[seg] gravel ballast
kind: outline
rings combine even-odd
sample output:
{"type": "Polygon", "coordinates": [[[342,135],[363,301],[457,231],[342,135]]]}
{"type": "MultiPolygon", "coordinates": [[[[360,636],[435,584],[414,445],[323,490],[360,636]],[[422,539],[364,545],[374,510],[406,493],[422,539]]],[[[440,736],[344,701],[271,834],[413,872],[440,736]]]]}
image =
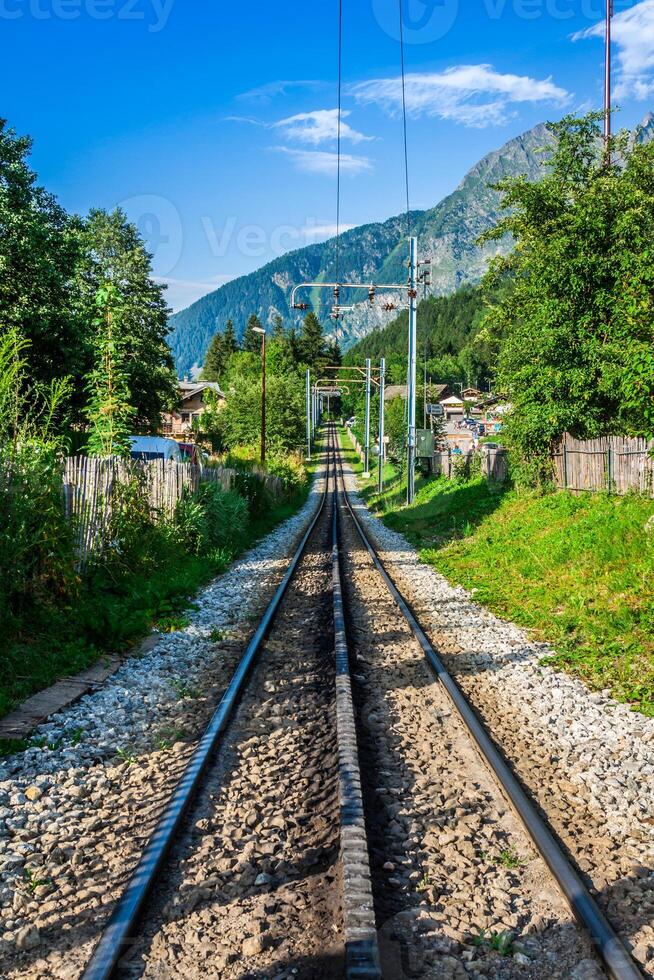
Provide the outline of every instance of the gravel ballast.
{"type": "Polygon", "coordinates": [[[304,506],[197,595],[190,625],[183,631],[162,635],[155,647],[140,657],[129,659],[102,687],[36,729],[35,746],[0,763],[0,976],[39,977],[74,976],[61,960],[62,951],[75,946],[78,958],[91,948],[111,904],[121,890],[199,736],[231,676],[239,656],[287,566],[289,558],[320,501],[324,480],[320,471],[304,506]]]}
{"type": "Polygon", "coordinates": [[[471,594],[461,587],[454,587],[429,565],[423,563],[405,538],[374,517],[356,494],[356,481],[350,468],[345,466],[347,484],[355,511],[378,548],[387,569],[409,601],[447,665],[486,722],[494,738],[543,809],[556,833],[575,859],[611,920],[631,945],[635,956],[648,975],[654,975],[654,720],[637,714],[610,698],[606,692],[592,693],[579,681],[540,663],[551,651],[546,645],[532,643],[523,629],[502,620],[475,603],[471,594]]]}

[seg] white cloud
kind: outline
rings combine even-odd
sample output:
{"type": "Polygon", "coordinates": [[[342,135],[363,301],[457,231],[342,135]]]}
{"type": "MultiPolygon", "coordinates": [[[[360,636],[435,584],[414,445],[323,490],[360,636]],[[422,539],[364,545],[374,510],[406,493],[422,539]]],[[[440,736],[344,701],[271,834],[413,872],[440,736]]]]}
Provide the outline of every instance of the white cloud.
{"type": "MultiPolygon", "coordinates": [[[[325,240],[335,236],[339,230],[335,224],[323,224],[321,225],[309,225],[301,229],[302,237],[308,240],[325,240]]],[[[339,227],[341,233],[351,230],[356,226],[352,224],[343,224],[339,227]]]]}
{"type": "MultiPolygon", "coordinates": [[[[554,84],[551,78],[539,80],[526,76],[498,73],[490,64],[454,66],[441,72],[413,73],[406,76],[406,101],[408,113],[415,117],[425,115],[454,121],[470,127],[482,128],[503,123],[512,115],[511,104],[518,103],[547,101],[563,104],[570,98],[569,92],[554,84]]],[[[372,80],[354,85],[348,90],[360,104],[377,104],[388,113],[397,114],[402,109],[402,90],[400,77],[372,80]]]]}
{"type": "MultiPolygon", "coordinates": [[[[271,130],[279,129],[287,139],[316,146],[326,142],[336,142],[338,134],[338,109],[317,110],[301,113],[270,123],[254,117],[237,115],[226,117],[225,121],[248,124],[271,130]]],[[[341,110],[341,139],[355,143],[366,142],[375,139],[354,130],[344,119],[352,113],[348,110],[341,110]]]]}
{"type": "MultiPolygon", "coordinates": [[[[300,113],[284,119],[272,124],[272,128],[282,129],[287,138],[315,146],[337,139],[339,110],[336,108],[300,113]]],[[[356,143],[373,140],[373,138],[364,135],[351,128],[344,120],[352,112],[345,110],[341,110],[341,139],[356,143]]]]}
{"type": "MultiPolygon", "coordinates": [[[[328,176],[336,176],[337,170],[337,156],[335,152],[312,150],[301,150],[278,145],[275,149],[291,158],[297,169],[303,172],[328,176]]],[[[372,163],[368,158],[345,154],[341,154],[341,174],[354,176],[372,171],[372,163]]]]}
{"type": "MultiPolygon", "coordinates": [[[[654,94],[654,0],[643,0],[634,6],[615,15],[612,26],[612,36],[617,53],[618,76],[614,94],[617,99],[632,97],[643,101],[654,94]]],[[[601,21],[589,28],[571,35],[573,41],[590,38],[604,38],[605,30],[605,22],[601,21]]]]}
{"type": "Polygon", "coordinates": [[[269,104],[272,100],[280,96],[284,96],[293,90],[304,89],[314,90],[322,87],[325,84],[316,80],[275,80],[248,91],[236,97],[240,100],[265,105],[269,104]]]}

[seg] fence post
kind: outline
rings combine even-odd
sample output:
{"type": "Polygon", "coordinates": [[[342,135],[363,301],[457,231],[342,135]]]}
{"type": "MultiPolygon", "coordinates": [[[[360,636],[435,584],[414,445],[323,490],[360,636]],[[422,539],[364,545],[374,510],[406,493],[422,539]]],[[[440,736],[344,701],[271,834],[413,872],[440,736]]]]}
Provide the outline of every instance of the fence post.
{"type": "Polygon", "coordinates": [[[612,452],[611,443],[609,442],[607,450],[607,485],[608,494],[610,495],[612,491],[612,452]]]}
{"type": "Polygon", "coordinates": [[[568,477],[567,454],[567,446],[564,438],[563,449],[563,478],[564,488],[567,489],[568,487],[568,477]]]}

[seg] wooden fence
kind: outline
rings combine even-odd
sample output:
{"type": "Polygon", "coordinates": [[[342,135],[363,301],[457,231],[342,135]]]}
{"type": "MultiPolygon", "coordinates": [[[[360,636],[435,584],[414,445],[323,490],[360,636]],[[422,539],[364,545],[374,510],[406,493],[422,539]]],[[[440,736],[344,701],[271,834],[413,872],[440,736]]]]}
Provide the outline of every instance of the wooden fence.
{"type": "MultiPolygon", "coordinates": [[[[578,440],[567,433],[552,453],[556,487],[575,493],[603,490],[620,496],[631,491],[654,497],[654,440],[616,436],[611,436],[590,440],[578,440]]],[[[509,474],[509,454],[505,448],[487,449],[482,446],[480,450],[470,451],[465,454],[455,454],[450,450],[436,451],[431,462],[432,473],[451,479],[458,473],[471,472],[476,454],[481,455],[481,472],[489,480],[500,483],[507,481],[509,474]]],[[[363,459],[363,450],[350,429],[350,438],[356,451],[363,459]]]]}
{"type": "Polygon", "coordinates": [[[456,474],[469,475],[474,469],[474,460],[480,459],[481,473],[489,480],[496,482],[505,482],[508,478],[509,462],[507,450],[498,448],[479,451],[470,450],[466,453],[457,454],[450,450],[436,451],[433,458],[432,471],[435,475],[441,475],[449,479],[453,478],[456,474]]]}
{"type": "Polygon", "coordinates": [[[567,433],[553,453],[556,487],[574,492],[605,490],[620,495],[632,490],[654,497],[654,440],[614,436],[604,437],[592,440],[578,440],[567,433]]]}
{"type": "MultiPolygon", "coordinates": [[[[171,517],[185,492],[196,492],[202,482],[217,483],[225,489],[233,488],[237,474],[236,470],[219,467],[210,467],[161,459],[149,461],[124,460],[118,457],[98,458],[76,456],[65,459],[63,483],[66,516],[77,521],[77,548],[80,561],[84,562],[100,539],[111,517],[113,499],[116,488],[135,474],[141,478],[152,513],[171,517]]],[[[256,478],[262,480],[275,498],[280,498],[284,490],[282,480],[271,475],[256,473],[256,478]]]]}

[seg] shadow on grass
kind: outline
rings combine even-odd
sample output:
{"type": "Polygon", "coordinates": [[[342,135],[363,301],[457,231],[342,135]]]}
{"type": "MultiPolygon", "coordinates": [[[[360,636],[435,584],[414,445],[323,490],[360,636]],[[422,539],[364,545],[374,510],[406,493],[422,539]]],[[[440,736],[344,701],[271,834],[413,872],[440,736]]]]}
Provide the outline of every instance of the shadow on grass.
{"type": "Polygon", "coordinates": [[[472,481],[460,483],[442,478],[427,479],[418,490],[416,502],[412,506],[389,510],[383,516],[384,525],[405,535],[410,542],[420,547],[440,547],[453,540],[465,537],[500,506],[509,489],[509,485],[490,482],[481,477],[472,481]]]}

